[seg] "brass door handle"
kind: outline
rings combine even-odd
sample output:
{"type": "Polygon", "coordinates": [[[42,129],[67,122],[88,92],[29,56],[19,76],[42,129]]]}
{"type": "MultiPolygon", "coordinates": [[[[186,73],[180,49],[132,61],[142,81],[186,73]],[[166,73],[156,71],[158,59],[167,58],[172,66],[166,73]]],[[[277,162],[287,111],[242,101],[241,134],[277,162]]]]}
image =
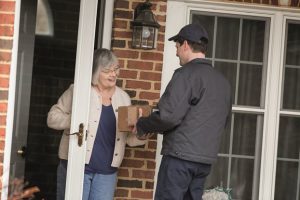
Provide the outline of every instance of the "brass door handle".
{"type": "Polygon", "coordinates": [[[80,147],[82,145],[83,141],[83,137],[84,133],[83,135],[84,127],[83,123],[80,123],[79,128],[79,132],[71,133],[72,134],[67,134],[68,136],[73,135],[77,135],[78,137],[78,146],[80,147]]]}

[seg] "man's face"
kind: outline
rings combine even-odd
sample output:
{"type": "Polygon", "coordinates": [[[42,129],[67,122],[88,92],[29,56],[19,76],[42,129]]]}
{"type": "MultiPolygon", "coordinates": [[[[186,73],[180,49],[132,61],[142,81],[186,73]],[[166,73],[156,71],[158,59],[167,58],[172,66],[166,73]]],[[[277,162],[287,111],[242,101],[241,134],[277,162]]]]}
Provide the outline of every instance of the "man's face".
{"type": "Polygon", "coordinates": [[[181,46],[179,42],[176,42],[176,55],[179,59],[180,63],[180,65],[184,65],[186,63],[185,60],[185,54],[184,47],[185,43],[184,42],[181,46]]]}

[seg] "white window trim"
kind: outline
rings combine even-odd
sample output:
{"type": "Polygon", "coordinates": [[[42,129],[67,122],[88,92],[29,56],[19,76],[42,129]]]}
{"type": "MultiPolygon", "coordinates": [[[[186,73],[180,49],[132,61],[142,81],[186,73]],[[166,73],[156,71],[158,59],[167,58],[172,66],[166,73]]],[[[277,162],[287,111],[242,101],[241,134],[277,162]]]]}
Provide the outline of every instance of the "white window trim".
{"type": "MultiPolygon", "coordinates": [[[[281,93],[283,67],[282,69],[283,58],[284,34],[286,19],[291,19],[300,20],[299,9],[280,7],[276,7],[254,4],[245,4],[233,2],[220,2],[204,0],[168,0],[167,4],[165,40],[162,75],[161,94],[163,93],[168,83],[172,76],[174,70],[179,67],[179,61],[175,57],[176,53],[175,44],[167,40],[177,33],[181,27],[189,22],[189,14],[191,10],[196,10],[208,12],[215,12],[228,14],[247,15],[270,18],[270,33],[276,33],[269,36],[269,45],[267,73],[265,108],[263,109],[243,108],[234,106],[232,111],[242,111],[264,113],[265,116],[264,121],[261,162],[260,188],[259,200],[270,200],[274,199],[277,151],[280,108],[279,98],[278,97],[281,93]],[[176,23],[173,22],[176,18],[176,23]]],[[[160,152],[162,147],[162,135],[158,135],[157,140],[156,165],[155,176],[155,187],[156,189],[157,177],[161,160],[160,152]]]]}

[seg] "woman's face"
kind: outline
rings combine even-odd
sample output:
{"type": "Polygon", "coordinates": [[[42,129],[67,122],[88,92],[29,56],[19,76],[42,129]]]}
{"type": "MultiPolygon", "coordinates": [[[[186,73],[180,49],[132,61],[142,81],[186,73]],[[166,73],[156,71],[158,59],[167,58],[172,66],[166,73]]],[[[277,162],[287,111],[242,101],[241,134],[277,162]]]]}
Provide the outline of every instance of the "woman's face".
{"type": "Polygon", "coordinates": [[[104,89],[106,89],[111,88],[116,86],[117,77],[118,77],[120,69],[118,65],[119,64],[115,64],[111,66],[106,68],[102,68],[100,71],[100,75],[99,80],[100,86],[104,89]]]}

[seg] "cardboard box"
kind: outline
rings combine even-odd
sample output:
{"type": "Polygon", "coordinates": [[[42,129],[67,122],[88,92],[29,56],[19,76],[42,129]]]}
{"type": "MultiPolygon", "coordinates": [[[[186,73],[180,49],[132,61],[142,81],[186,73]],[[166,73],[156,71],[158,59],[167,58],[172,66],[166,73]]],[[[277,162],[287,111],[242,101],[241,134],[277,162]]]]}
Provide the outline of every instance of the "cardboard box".
{"type": "Polygon", "coordinates": [[[132,126],[134,126],[139,116],[139,108],[142,108],[143,112],[142,116],[149,116],[152,111],[152,108],[148,105],[132,105],[130,106],[120,106],[118,109],[118,127],[119,131],[124,132],[131,132],[132,130],[132,126]]]}

